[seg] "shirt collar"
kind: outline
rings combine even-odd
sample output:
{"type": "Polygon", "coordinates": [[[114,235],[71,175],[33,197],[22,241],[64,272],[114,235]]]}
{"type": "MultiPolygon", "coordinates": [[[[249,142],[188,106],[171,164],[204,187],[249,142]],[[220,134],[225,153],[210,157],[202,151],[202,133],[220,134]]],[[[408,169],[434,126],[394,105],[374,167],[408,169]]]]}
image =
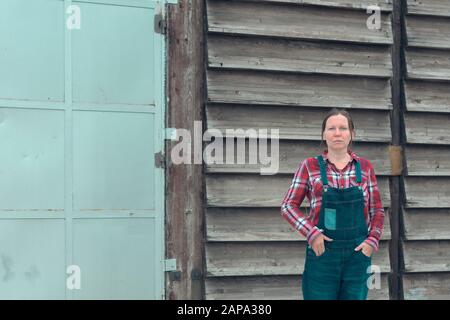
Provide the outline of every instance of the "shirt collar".
{"type": "MultiPolygon", "coordinates": [[[[349,148],[348,152],[352,159],[352,161],[355,160],[355,161],[359,161],[359,157],[350,149],[349,148]]],[[[329,162],[328,157],[328,150],[324,150],[322,154],[322,156],[324,160],[329,162]]]]}

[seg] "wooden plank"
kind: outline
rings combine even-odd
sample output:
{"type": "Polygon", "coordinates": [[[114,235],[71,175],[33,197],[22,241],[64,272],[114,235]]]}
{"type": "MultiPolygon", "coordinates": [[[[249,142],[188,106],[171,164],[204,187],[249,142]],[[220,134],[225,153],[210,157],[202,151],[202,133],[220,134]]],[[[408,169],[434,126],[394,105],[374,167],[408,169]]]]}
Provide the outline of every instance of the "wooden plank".
{"type": "MultiPolygon", "coordinates": [[[[238,105],[208,104],[206,111],[208,129],[218,129],[225,137],[227,134],[226,129],[234,130],[239,129],[247,130],[252,129],[258,132],[264,133],[264,128],[269,135],[273,129],[278,129],[280,139],[321,141],[322,122],[329,109],[302,108],[292,107],[264,106],[238,105]]],[[[391,137],[389,113],[384,111],[368,110],[350,110],[356,129],[355,142],[390,142],[391,137]]],[[[234,134],[240,137],[249,137],[249,134],[245,135],[240,135],[234,134]]]]}
{"type": "Polygon", "coordinates": [[[277,105],[304,106],[313,107],[331,107],[388,110],[392,108],[390,82],[385,79],[345,77],[326,75],[313,75],[279,74],[251,71],[221,71],[209,70],[207,74],[208,90],[208,101],[222,103],[277,105]]]}
{"type": "Polygon", "coordinates": [[[403,215],[405,231],[405,239],[410,240],[450,240],[450,209],[437,209],[432,208],[428,209],[409,209],[404,211],[403,215]]]}
{"type": "MultiPolygon", "coordinates": [[[[305,259],[306,242],[298,242],[230,243],[214,243],[210,242],[206,244],[206,256],[207,276],[238,276],[283,275],[290,275],[303,274],[305,259]]],[[[378,266],[380,271],[385,273],[390,271],[388,244],[381,241],[379,251],[374,254],[372,264],[378,266]]]]}
{"type": "Polygon", "coordinates": [[[209,67],[233,69],[244,69],[312,73],[317,73],[385,77],[391,77],[392,69],[389,47],[372,47],[352,44],[318,43],[292,40],[269,38],[241,37],[209,34],[208,39],[208,57],[209,67]]]}
{"type": "Polygon", "coordinates": [[[288,38],[309,39],[334,40],[368,43],[392,44],[392,35],[390,17],[388,13],[381,13],[380,30],[370,30],[366,24],[369,16],[366,12],[340,9],[296,6],[273,3],[221,1],[214,1],[208,1],[207,11],[208,17],[208,31],[213,32],[235,34],[243,34],[263,36],[271,36],[288,38]]]}
{"type": "Polygon", "coordinates": [[[405,86],[406,107],[408,111],[427,112],[435,112],[450,113],[450,97],[449,90],[450,88],[448,83],[417,81],[407,80],[405,86]]]}
{"type": "MultiPolygon", "coordinates": [[[[303,299],[301,287],[301,276],[257,276],[255,277],[219,277],[207,278],[205,282],[205,294],[207,300],[286,300],[294,300],[303,299]]],[[[368,300],[389,300],[389,291],[388,278],[387,274],[381,274],[380,289],[369,289],[368,300]]]]}
{"type": "Polygon", "coordinates": [[[450,128],[448,124],[450,123],[450,114],[436,114],[414,113],[404,113],[406,137],[408,143],[433,144],[450,145],[450,128]]]}
{"type": "Polygon", "coordinates": [[[393,173],[397,175],[393,177],[390,180],[392,211],[391,225],[392,237],[390,244],[391,268],[392,268],[391,277],[391,299],[402,299],[401,280],[401,274],[399,257],[400,223],[399,217],[401,198],[400,188],[401,178],[404,173],[404,161],[401,161],[403,156],[400,150],[403,144],[402,137],[402,109],[404,109],[404,97],[403,83],[404,73],[402,65],[404,64],[403,58],[404,50],[403,31],[404,9],[404,1],[395,1],[393,7],[392,19],[393,27],[393,37],[394,43],[392,46],[392,56],[393,72],[391,80],[393,109],[391,113],[392,137],[392,146],[390,154],[391,161],[393,162],[393,173]]]}
{"type": "MultiPolygon", "coordinates": [[[[279,209],[273,208],[208,208],[206,213],[207,241],[219,241],[223,242],[228,241],[232,242],[237,241],[241,242],[258,241],[305,241],[307,240],[282,217],[279,209]]],[[[389,208],[384,208],[386,213],[382,240],[386,240],[390,239],[389,208]]]]}
{"type": "Polygon", "coordinates": [[[407,44],[410,47],[420,47],[442,49],[450,49],[450,19],[448,18],[421,16],[406,16],[407,44]]]}
{"type": "Polygon", "coordinates": [[[379,7],[381,11],[392,11],[392,0],[244,0],[250,2],[267,2],[292,4],[305,5],[311,5],[323,7],[334,7],[339,8],[358,9],[362,9],[366,10],[368,6],[372,6],[375,5],[379,7]]]}
{"type": "Polygon", "coordinates": [[[438,273],[425,273],[403,274],[403,288],[405,300],[450,300],[450,273],[440,272],[438,273]]]}
{"type": "Polygon", "coordinates": [[[408,272],[446,272],[450,271],[450,241],[442,240],[440,241],[407,241],[403,243],[404,249],[405,271],[408,272]]]}
{"type": "MultiPolygon", "coordinates": [[[[290,186],[292,178],[291,176],[267,176],[245,175],[229,175],[216,174],[212,175],[206,175],[207,206],[236,207],[280,207],[284,196],[290,186]]],[[[301,206],[309,206],[306,198],[301,206]]]]}
{"type": "Polygon", "coordinates": [[[207,278],[205,281],[205,296],[206,300],[265,300],[292,300],[300,298],[301,293],[300,276],[263,276],[261,277],[221,277],[207,278]]]}
{"type": "MultiPolygon", "coordinates": [[[[319,141],[307,141],[279,140],[279,173],[293,174],[298,167],[300,162],[304,159],[321,154],[325,146],[320,146],[319,141]]],[[[262,159],[259,155],[259,149],[255,152],[250,152],[249,139],[245,140],[245,164],[237,164],[237,160],[232,164],[228,164],[224,160],[222,164],[216,163],[212,163],[213,160],[209,154],[205,155],[206,163],[206,173],[261,173],[261,168],[269,166],[263,164],[262,159]],[[254,157],[257,161],[250,162],[254,157]]],[[[370,160],[377,175],[391,175],[391,166],[387,144],[356,142],[351,149],[359,156],[370,160]]],[[[223,150],[223,159],[226,159],[226,146],[224,143],[223,150]]],[[[270,144],[267,149],[270,151],[270,144]]],[[[235,155],[237,154],[237,150],[235,150],[235,155]]],[[[251,143],[256,144],[252,141],[251,143]]]]}
{"type": "Polygon", "coordinates": [[[450,0],[428,0],[424,1],[412,0],[407,0],[407,10],[408,14],[432,15],[433,16],[445,16],[450,17],[450,0]]]}
{"type": "MultiPolygon", "coordinates": [[[[284,175],[266,176],[254,175],[232,174],[215,174],[206,176],[207,205],[213,207],[280,207],[284,197],[288,190],[292,181],[293,175],[284,175]]],[[[390,206],[390,199],[388,178],[384,177],[377,177],[378,185],[383,204],[386,208],[390,206]]],[[[301,207],[310,206],[306,197],[301,207]]]]}
{"type": "MultiPolygon", "coordinates": [[[[175,165],[167,163],[165,171],[166,183],[166,193],[162,192],[161,196],[165,196],[166,213],[159,212],[161,219],[165,219],[166,257],[176,259],[178,269],[181,275],[179,279],[175,280],[171,277],[165,277],[165,298],[171,300],[178,300],[203,299],[204,279],[194,279],[191,275],[192,270],[203,270],[203,236],[204,216],[200,214],[193,214],[187,217],[185,212],[202,212],[205,205],[203,201],[203,172],[202,167],[194,164],[190,165],[175,165]]],[[[167,79],[167,123],[169,127],[184,128],[193,131],[194,121],[202,118],[205,95],[203,82],[205,71],[206,63],[203,53],[205,13],[205,6],[202,0],[194,6],[190,5],[187,0],[180,0],[178,6],[167,6],[168,35],[167,64],[168,68],[167,79]],[[189,108],[180,108],[180,106],[189,106],[189,108]]]]}
{"type": "Polygon", "coordinates": [[[444,80],[450,80],[450,52],[448,51],[431,49],[415,48],[408,48],[406,51],[407,77],[411,79],[421,79],[444,80]]]}
{"type": "Polygon", "coordinates": [[[450,195],[448,191],[450,183],[450,177],[405,177],[404,180],[405,186],[406,200],[405,207],[410,208],[445,208],[450,207],[450,195]]]}
{"type": "Polygon", "coordinates": [[[409,176],[450,176],[450,162],[447,160],[450,159],[450,149],[448,146],[436,145],[405,145],[405,154],[407,166],[407,171],[409,176]],[[431,158],[430,155],[434,155],[431,158]]]}

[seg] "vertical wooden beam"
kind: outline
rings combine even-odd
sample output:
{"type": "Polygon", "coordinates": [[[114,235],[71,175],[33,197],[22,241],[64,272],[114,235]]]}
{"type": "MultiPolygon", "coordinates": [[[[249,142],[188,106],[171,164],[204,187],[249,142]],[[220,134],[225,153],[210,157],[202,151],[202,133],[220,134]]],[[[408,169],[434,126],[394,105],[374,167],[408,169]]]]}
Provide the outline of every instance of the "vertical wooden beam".
{"type": "MultiPolygon", "coordinates": [[[[183,164],[175,165],[166,159],[166,257],[170,259],[176,259],[178,273],[171,273],[166,278],[166,299],[203,299],[204,285],[204,269],[203,265],[204,249],[204,191],[202,165],[193,163],[191,158],[192,164],[183,164]]],[[[192,143],[194,138],[194,121],[203,121],[204,107],[204,79],[205,75],[204,46],[204,2],[196,0],[179,0],[177,5],[170,5],[167,12],[168,64],[168,94],[167,127],[188,129],[191,133],[192,143]]],[[[171,148],[176,142],[166,143],[166,156],[170,157],[171,148]]]]}
{"type": "MultiPolygon", "coordinates": [[[[392,21],[393,35],[393,44],[391,48],[391,54],[393,71],[391,87],[393,108],[391,112],[391,121],[392,145],[397,146],[403,146],[405,142],[404,135],[404,122],[402,117],[402,113],[404,109],[404,87],[403,82],[405,74],[404,43],[405,45],[404,13],[406,2],[403,0],[394,0],[393,5],[392,21]]],[[[390,177],[391,203],[391,212],[390,219],[391,229],[390,256],[392,272],[390,281],[391,289],[391,299],[403,299],[401,268],[400,220],[402,195],[400,187],[402,176],[405,172],[403,168],[402,174],[390,177]]],[[[405,169],[405,159],[403,150],[403,167],[405,169]]]]}

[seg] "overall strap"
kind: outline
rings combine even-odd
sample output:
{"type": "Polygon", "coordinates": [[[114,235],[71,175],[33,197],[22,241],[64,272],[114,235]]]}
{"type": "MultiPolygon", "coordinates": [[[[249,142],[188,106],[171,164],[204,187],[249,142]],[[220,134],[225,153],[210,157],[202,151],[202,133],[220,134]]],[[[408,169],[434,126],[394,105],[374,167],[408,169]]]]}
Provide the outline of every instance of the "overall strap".
{"type": "Polygon", "coordinates": [[[360,162],[356,160],[355,164],[356,172],[356,181],[357,183],[361,183],[362,179],[361,172],[360,162]]]}
{"type": "MultiPolygon", "coordinates": [[[[322,155],[320,155],[316,157],[318,160],[320,167],[321,178],[323,185],[328,185],[328,181],[326,171],[326,166],[324,161],[322,155]]],[[[356,160],[355,162],[356,180],[357,183],[361,183],[362,181],[362,176],[361,171],[360,162],[356,160]]]]}
{"type": "Polygon", "coordinates": [[[317,158],[320,166],[320,170],[322,183],[324,186],[328,185],[328,183],[326,171],[326,166],[324,161],[322,155],[321,155],[317,156],[317,158]]]}

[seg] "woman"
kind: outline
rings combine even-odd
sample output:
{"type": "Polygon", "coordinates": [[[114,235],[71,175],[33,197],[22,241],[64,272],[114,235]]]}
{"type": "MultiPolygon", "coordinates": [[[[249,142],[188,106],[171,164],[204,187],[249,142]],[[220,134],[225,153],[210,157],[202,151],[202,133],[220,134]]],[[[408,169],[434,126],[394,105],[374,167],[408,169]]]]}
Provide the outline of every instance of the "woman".
{"type": "Polygon", "coordinates": [[[349,113],[344,110],[333,109],[326,116],[322,124],[322,142],[326,142],[326,150],[319,156],[303,160],[294,176],[292,184],[283,201],[281,211],[283,217],[308,240],[304,272],[302,278],[302,287],[304,299],[351,300],[366,300],[368,291],[367,280],[370,274],[371,258],[372,252],[378,250],[378,243],[383,232],[384,214],[374,170],[369,161],[356,155],[350,148],[355,135],[354,125],[349,113]],[[306,195],[311,205],[307,216],[299,208],[306,195]]]}

